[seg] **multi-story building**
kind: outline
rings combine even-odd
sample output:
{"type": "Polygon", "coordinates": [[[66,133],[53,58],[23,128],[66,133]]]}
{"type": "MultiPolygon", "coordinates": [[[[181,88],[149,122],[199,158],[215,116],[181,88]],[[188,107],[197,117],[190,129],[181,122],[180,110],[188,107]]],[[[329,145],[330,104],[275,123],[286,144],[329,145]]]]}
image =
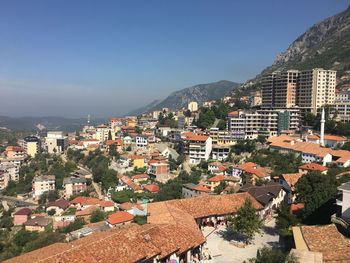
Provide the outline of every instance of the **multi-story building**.
{"type": "Polygon", "coordinates": [[[143,136],[139,135],[140,136],[136,136],[135,140],[136,146],[137,148],[141,148],[143,149],[147,148],[148,144],[148,138],[147,136],[143,136]]]}
{"type": "Polygon", "coordinates": [[[217,160],[222,161],[229,157],[229,155],[231,147],[229,146],[214,144],[213,143],[212,152],[212,158],[213,160],[217,160]]]}
{"type": "Polygon", "coordinates": [[[210,136],[212,139],[212,143],[215,144],[223,146],[230,146],[234,145],[237,141],[237,140],[241,140],[245,139],[245,134],[244,132],[236,131],[219,130],[219,128],[211,128],[210,131],[210,136]]]}
{"type": "Polygon", "coordinates": [[[41,139],[35,136],[28,136],[21,140],[20,143],[21,147],[22,147],[27,155],[31,157],[35,157],[37,153],[39,153],[41,149],[41,139]]]}
{"type": "Polygon", "coordinates": [[[209,159],[212,149],[212,140],[209,136],[199,135],[195,134],[191,132],[187,132],[184,137],[185,147],[185,151],[190,164],[197,164],[201,162],[202,161],[206,161],[209,159]]]}
{"type": "Polygon", "coordinates": [[[338,117],[340,121],[348,123],[350,122],[350,91],[348,90],[344,90],[346,91],[341,91],[337,93],[336,94],[334,105],[334,109],[335,109],[337,113],[337,117],[338,117]]]}
{"type": "Polygon", "coordinates": [[[316,113],[318,109],[325,105],[333,104],[335,99],[336,71],[330,70],[326,70],[319,68],[302,71],[294,70],[290,70],[279,72],[273,72],[264,78],[262,86],[262,107],[290,108],[297,106],[304,111],[311,111],[312,113],[316,113]]]}
{"type": "Polygon", "coordinates": [[[19,178],[19,168],[18,168],[13,164],[8,164],[6,165],[0,164],[0,190],[1,190],[7,187],[10,181],[18,182],[19,178]]]}
{"type": "Polygon", "coordinates": [[[198,103],[194,101],[192,101],[188,103],[188,110],[192,112],[194,112],[198,111],[198,103]]]}
{"type": "Polygon", "coordinates": [[[156,162],[158,163],[150,163],[149,169],[148,173],[156,177],[156,180],[160,182],[166,182],[169,178],[169,164],[164,162],[159,162],[161,163],[156,162]]]}
{"type": "Polygon", "coordinates": [[[47,152],[51,154],[57,153],[61,153],[65,151],[65,150],[68,146],[68,140],[67,136],[64,135],[62,131],[52,131],[48,132],[46,137],[45,140],[46,144],[47,152]]]}
{"type": "Polygon", "coordinates": [[[302,109],[311,109],[311,112],[315,114],[318,109],[326,105],[330,105],[334,103],[335,99],[336,73],[336,71],[330,70],[325,70],[320,68],[316,68],[311,70],[301,71],[299,81],[297,93],[297,105],[302,109]]]}
{"type": "Polygon", "coordinates": [[[69,178],[64,178],[63,183],[63,187],[65,192],[65,196],[66,198],[70,198],[73,195],[75,195],[85,191],[86,189],[86,180],[85,178],[67,177],[69,178]]]}
{"type": "Polygon", "coordinates": [[[343,219],[349,223],[350,223],[350,182],[347,182],[338,187],[339,194],[339,198],[336,200],[336,204],[340,206],[341,206],[341,215],[342,219],[343,219]]]}
{"type": "Polygon", "coordinates": [[[256,139],[258,135],[271,136],[275,136],[286,130],[291,131],[295,131],[299,129],[300,118],[300,114],[299,109],[295,108],[285,109],[279,109],[267,108],[269,109],[247,110],[241,110],[228,113],[227,122],[228,131],[232,133],[236,134],[240,136],[244,139],[256,139]]]}
{"type": "Polygon", "coordinates": [[[46,192],[55,190],[55,176],[51,175],[41,175],[43,176],[38,176],[34,178],[32,185],[33,196],[35,199],[39,198],[42,194],[46,192]]]}
{"type": "Polygon", "coordinates": [[[7,158],[12,159],[24,159],[26,155],[26,154],[23,148],[18,146],[7,146],[5,150],[7,158]]]}

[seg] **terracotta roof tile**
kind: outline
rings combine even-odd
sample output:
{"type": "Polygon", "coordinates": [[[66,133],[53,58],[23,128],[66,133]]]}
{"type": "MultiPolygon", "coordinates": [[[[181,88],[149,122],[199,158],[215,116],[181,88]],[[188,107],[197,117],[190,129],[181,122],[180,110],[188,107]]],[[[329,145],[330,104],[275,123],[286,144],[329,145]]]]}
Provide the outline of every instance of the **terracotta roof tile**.
{"type": "Polygon", "coordinates": [[[118,212],[112,214],[108,216],[107,222],[112,225],[120,224],[123,223],[128,222],[133,220],[134,216],[127,212],[122,211],[118,211],[118,212]]]}
{"type": "Polygon", "coordinates": [[[149,185],[145,185],[144,188],[146,190],[152,193],[156,193],[159,192],[160,189],[158,185],[152,184],[147,184],[149,185]]]}
{"type": "Polygon", "coordinates": [[[298,167],[300,168],[298,169],[313,171],[320,171],[322,172],[328,170],[328,168],[324,166],[317,163],[306,163],[308,164],[304,164],[298,167]]]}

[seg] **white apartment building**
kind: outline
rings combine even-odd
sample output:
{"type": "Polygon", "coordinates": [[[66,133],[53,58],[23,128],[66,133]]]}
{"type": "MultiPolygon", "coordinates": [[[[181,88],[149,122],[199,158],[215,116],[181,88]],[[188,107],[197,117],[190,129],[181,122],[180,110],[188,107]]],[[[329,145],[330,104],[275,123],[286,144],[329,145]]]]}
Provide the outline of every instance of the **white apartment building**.
{"type": "Polygon", "coordinates": [[[340,192],[340,197],[336,200],[336,204],[340,206],[341,206],[341,215],[342,219],[343,219],[349,223],[350,223],[350,182],[347,182],[338,187],[338,191],[340,192]]]}
{"type": "Polygon", "coordinates": [[[39,198],[42,194],[46,192],[55,190],[55,176],[51,175],[41,175],[43,176],[38,176],[34,178],[32,185],[33,197],[35,199],[39,198]]]}
{"type": "Polygon", "coordinates": [[[336,75],[336,71],[330,70],[325,70],[321,68],[314,68],[316,69],[302,71],[296,70],[290,70],[279,72],[273,72],[265,77],[262,84],[262,106],[264,107],[289,108],[297,106],[304,111],[310,111],[315,114],[319,108],[325,105],[329,105],[334,103],[335,97],[336,75]]]}
{"type": "Polygon", "coordinates": [[[219,145],[213,144],[212,151],[212,159],[215,160],[222,161],[228,158],[229,156],[230,151],[231,147],[229,146],[219,145]]]}
{"type": "Polygon", "coordinates": [[[46,137],[45,140],[47,151],[48,153],[52,154],[57,153],[61,153],[65,151],[65,150],[68,146],[68,137],[64,135],[62,131],[51,131],[49,132],[48,132],[46,137]]]}
{"type": "Polygon", "coordinates": [[[18,169],[15,165],[11,164],[6,165],[0,164],[0,190],[1,190],[7,187],[10,181],[18,182],[19,178],[19,167],[18,169]]]}
{"type": "Polygon", "coordinates": [[[111,133],[112,139],[113,140],[115,140],[115,135],[114,131],[107,126],[105,125],[99,125],[96,127],[96,131],[94,135],[93,134],[93,139],[97,139],[98,141],[102,143],[108,140],[109,133],[111,133]]]}
{"type": "Polygon", "coordinates": [[[137,149],[138,148],[144,149],[147,148],[148,144],[148,137],[146,136],[136,136],[135,141],[137,149]]]}
{"type": "Polygon", "coordinates": [[[210,156],[212,149],[212,140],[209,136],[199,135],[192,133],[187,133],[184,139],[185,144],[185,148],[186,154],[190,164],[198,164],[202,161],[207,161],[210,157],[210,156]]]}
{"type": "Polygon", "coordinates": [[[198,111],[198,103],[194,101],[192,101],[188,103],[188,110],[192,111],[190,112],[194,112],[198,111]]]}
{"type": "Polygon", "coordinates": [[[286,130],[291,131],[295,131],[299,129],[300,118],[300,114],[299,109],[294,108],[286,109],[276,109],[268,108],[270,109],[248,110],[241,110],[228,113],[227,122],[227,127],[229,132],[242,136],[245,139],[256,139],[258,135],[271,136],[275,136],[286,130]]]}

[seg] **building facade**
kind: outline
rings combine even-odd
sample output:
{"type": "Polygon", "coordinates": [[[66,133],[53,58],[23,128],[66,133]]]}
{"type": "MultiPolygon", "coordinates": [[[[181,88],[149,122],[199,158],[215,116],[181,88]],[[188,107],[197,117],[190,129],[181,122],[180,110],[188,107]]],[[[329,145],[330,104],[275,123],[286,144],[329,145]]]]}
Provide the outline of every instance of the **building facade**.
{"type": "Polygon", "coordinates": [[[314,68],[316,69],[302,71],[294,70],[290,70],[279,72],[273,72],[265,77],[262,84],[262,107],[266,107],[289,108],[297,106],[304,111],[311,112],[315,114],[319,108],[324,107],[322,106],[333,104],[335,99],[336,71],[330,70],[325,70],[321,68],[314,68]]]}

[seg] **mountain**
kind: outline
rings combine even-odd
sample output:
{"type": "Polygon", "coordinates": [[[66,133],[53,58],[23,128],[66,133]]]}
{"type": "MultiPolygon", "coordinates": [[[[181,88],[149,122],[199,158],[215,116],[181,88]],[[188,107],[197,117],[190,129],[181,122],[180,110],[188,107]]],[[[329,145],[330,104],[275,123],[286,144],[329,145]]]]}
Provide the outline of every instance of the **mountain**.
{"type": "Polygon", "coordinates": [[[126,114],[128,116],[137,116],[145,112],[148,112],[149,111],[158,104],[160,103],[160,100],[156,100],[152,101],[149,105],[148,103],[147,105],[134,110],[126,114]]]}
{"type": "Polygon", "coordinates": [[[201,84],[190,87],[171,93],[168,97],[161,101],[150,107],[146,106],[147,110],[139,112],[149,112],[155,110],[160,110],[163,108],[168,108],[172,110],[180,109],[187,106],[188,102],[192,101],[196,101],[200,104],[206,101],[212,100],[216,100],[221,98],[228,94],[231,90],[241,85],[241,84],[225,80],[220,81],[206,84],[201,84]]]}
{"type": "MultiPolygon", "coordinates": [[[[73,119],[61,117],[52,116],[42,117],[14,117],[0,116],[0,128],[6,128],[12,130],[30,131],[37,130],[61,130],[66,132],[70,132],[79,129],[88,121],[84,118],[73,119]]],[[[98,124],[106,122],[106,119],[92,119],[90,124],[98,124]]]]}
{"type": "Polygon", "coordinates": [[[260,80],[263,75],[277,70],[296,69],[304,70],[302,69],[320,68],[337,70],[339,77],[347,73],[350,69],[350,5],[346,10],[340,13],[315,24],[293,42],[286,51],[278,55],[272,65],[263,70],[257,77],[250,81],[255,82],[260,80]]]}

